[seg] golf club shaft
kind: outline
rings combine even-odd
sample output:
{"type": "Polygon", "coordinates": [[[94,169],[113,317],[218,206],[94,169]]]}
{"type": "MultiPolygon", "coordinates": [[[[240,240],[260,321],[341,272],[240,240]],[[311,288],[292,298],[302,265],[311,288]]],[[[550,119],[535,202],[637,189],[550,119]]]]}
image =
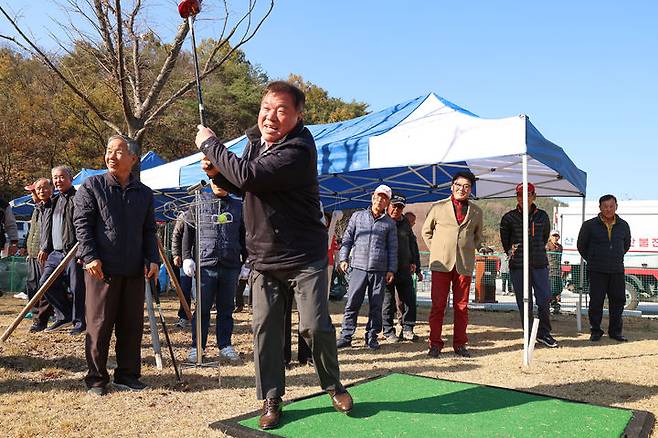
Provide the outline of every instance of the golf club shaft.
{"type": "MultiPolygon", "coordinates": [[[[152,297],[156,304],[165,337],[170,354],[176,377],[177,381],[180,382],[181,380],[180,374],[178,369],[177,364],[171,343],[161,305],[159,297],[156,290],[156,293],[152,293],[152,297]]],[[[152,291],[155,290],[152,279],[149,279],[148,282],[152,291]]]]}
{"type": "Polygon", "coordinates": [[[194,27],[194,18],[191,16],[187,18],[191,34],[192,48],[193,60],[195,73],[198,103],[200,122],[201,125],[206,126],[205,110],[204,108],[200,78],[198,58],[197,55],[196,41],[194,27]]]}

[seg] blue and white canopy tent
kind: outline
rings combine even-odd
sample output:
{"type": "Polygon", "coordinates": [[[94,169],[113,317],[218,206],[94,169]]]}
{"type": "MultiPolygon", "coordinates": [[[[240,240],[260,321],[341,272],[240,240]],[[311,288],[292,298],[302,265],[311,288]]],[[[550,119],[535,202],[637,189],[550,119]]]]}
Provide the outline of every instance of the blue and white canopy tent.
{"type": "MultiPolygon", "coordinates": [[[[527,182],[533,182],[537,196],[586,197],[586,173],[577,168],[563,149],[543,137],[526,115],[497,119],[484,119],[434,94],[429,94],[356,119],[329,124],[308,126],[315,139],[318,152],[318,168],[321,197],[326,210],[367,207],[375,187],[382,183],[389,185],[394,191],[405,195],[409,203],[432,201],[449,196],[452,176],[459,170],[468,169],[476,175],[477,181],[473,196],[480,199],[514,197],[517,183],[525,182],[524,199],[527,199],[527,182]]],[[[204,177],[197,162],[181,168],[180,185],[191,185],[204,177]]],[[[532,352],[529,329],[526,319],[524,330],[524,364],[528,365],[532,352]]],[[[246,138],[235,139],[231,151],[240,154],[246,145],[246,138]]],[[[524,298],[528,303],[528,275],[525,275],[524,298]]],[[[577,326],[581,329],[580,309],[582,304],[579,299],[577,310],[577,326]]],[[[528,268],[528,254],[524,253],[524,262],[526,273],[528,268]]],[[[527,212],[524,212],[524,226],[528,224],[527,212]]],[[[524,248],[528,249],[528,242],[524,240],[524,248]]]]}
{"type": "MultiPolygon", "coordinates": [[[[376,186],[385,182],[396,192],[404,194],[410,203],[432,201],[449,196],[451,175],[460,170],[469,169],[477,176],[478,180],[473,196],[477,198],[498,198],[515,196],[514,188],[522,179],[522,155],[528,156],[528,178],[536,187],[538,196],[584,196],[586,188],[586,174],[577,168],[561,148],[544,138],[525,115],[500,119],[483,119],[433,94],[429,94],[362,117],[342,122],[308,126],[315,139],[318,151],[318,168],[321,196],[326,210],[366,207],[376,186]]],[[[180,168],[180,186],[195,184],[205,176],[196,162],[180,168]]],[[[246,144],[246,138],[240,137],[232,142],[231,150],[240,155],[246,144]]]]}

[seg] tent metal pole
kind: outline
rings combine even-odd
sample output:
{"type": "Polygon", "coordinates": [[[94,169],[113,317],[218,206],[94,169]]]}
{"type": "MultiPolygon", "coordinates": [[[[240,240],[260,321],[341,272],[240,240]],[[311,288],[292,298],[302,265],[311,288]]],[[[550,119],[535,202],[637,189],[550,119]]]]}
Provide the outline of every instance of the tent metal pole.
{"type": "MultiPolygon", "coordinates": [[[[585,271],[584,260],[581,255],[580,260],[580,265],[579,292],[576,313],[577,331],[582,333],[582,300],[584,288],[584,281],[585,271]]],[[[584,193],[582,197],[581,222],[581,227],[585,220],[585,215],[586,199],[584,193]]]]}
{"type": "Polygon", "coordinates": [[[529,321],[528,316],[532,309],[529,309],[529,241],[528,231],[529,225],[528,198],[528,161],[527,154],[522,154],[523,198],[523,206],[522,210],[523,216],[523,301],[523,323],[524,345],[523,366],[529,367],[529,321]]]}

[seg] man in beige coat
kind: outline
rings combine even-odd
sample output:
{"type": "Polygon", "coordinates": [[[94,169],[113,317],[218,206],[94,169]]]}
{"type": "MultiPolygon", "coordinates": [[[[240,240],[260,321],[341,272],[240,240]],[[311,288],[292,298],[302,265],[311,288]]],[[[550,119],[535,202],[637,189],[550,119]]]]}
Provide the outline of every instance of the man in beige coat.
{"type": "Polygon", "coordinates": [[[468,322],[468,297],[475,260],[475,250],[482,248],[483,216],[481,208],[468,200],[475,182],[475,176],[469,171],[460,171],[453,176],[450,197],[433,204],[427,216],[422,229],[422,235],[430,251],[430,268],[432,275],[431,293],[432,305],[429,317],[430,332],[428,356],[437,358],[444,345],[441,335],[444,315],[451,283],[453,292],[454,318],[454,326],[453,349],[458,356],[471,357],[465,345],[468,341],[466,330],[468,322]]]}

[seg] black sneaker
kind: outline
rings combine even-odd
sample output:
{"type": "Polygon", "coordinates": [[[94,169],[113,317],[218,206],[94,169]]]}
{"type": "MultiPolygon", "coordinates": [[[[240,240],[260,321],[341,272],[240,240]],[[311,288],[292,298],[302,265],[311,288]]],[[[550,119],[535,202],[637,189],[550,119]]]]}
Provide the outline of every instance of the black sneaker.
{"type": "Polygon", "coordinates": [[[79,324],[70,330],[69,335],[74,336],[80,335],[86,331],[86,327],[80,324],[79,324]]]}
{"type": "Polygon", "coordinates": [[[341,338],[337,341],[336,346],[339,349],[344,348],[351,347],[351,340],[349,340],[345,338],[341,338]]]}
{"type": "Polygon", "coordinates": [[[121,390],[136,391],[140,391],[148,387],[148,386],[136,378],[130,377],[123,377],[117,378],[115,377],[113,382],[114,386],[121,390]]]}
{"type": "Polygon", "coordinates": [[[366,344],[368,348],[372,350],[376,350],[380,349],[380,345],[377,339],[376,338],[372,338],[368,340],[366,340],[366,344]]]}
{"type": "Polygon", "coordinates": [[[550,348],[554,348],[558,347],[558,344],[556,340],[549,334],[546,335],[541,337],[537,337],[537,342],[539,342],[550,348]]]}
{"type": "Polygon", "coordinates": [[[43,323],[38,320],[35,320],[29,329],[29,333],[35,333],[40,332],[46,329],[47,325],[47,323],[43,323]]]}
{"type": "Polygon", "coordinates": [[[53,332],[70,323],[70,321],[62,320],[56,320],[49,326],[43,331],[48,332],[53,332]]]}
{"type": "Polygon", "coordinates": [[[433,358],[438,358],[441,350],[436,346],[431,346],[428,351],[427,355],[433,358]]]}

